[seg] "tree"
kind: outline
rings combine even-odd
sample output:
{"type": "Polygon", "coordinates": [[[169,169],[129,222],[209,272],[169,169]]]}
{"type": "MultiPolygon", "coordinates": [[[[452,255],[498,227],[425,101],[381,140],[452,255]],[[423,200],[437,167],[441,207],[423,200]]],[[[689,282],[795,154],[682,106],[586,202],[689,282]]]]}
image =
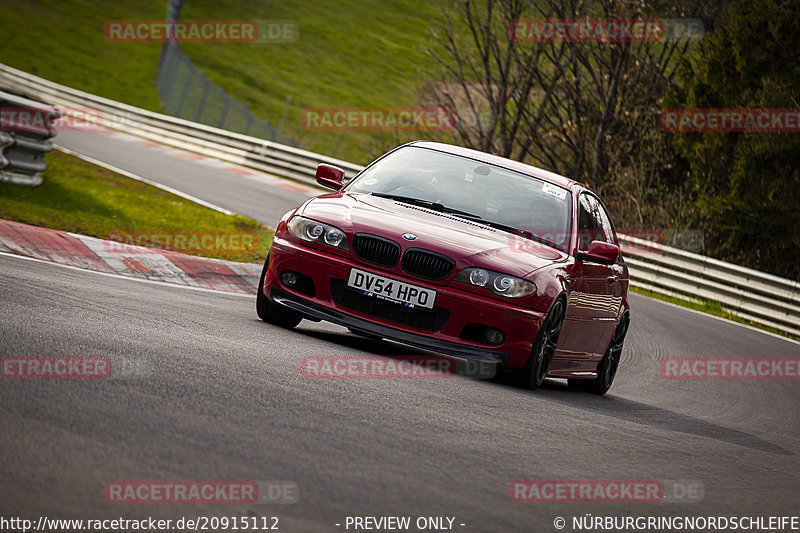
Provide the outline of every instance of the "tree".
{"type": "Polygon", "coordinates": [[[651,227],[667,219],[676,224],[684,209],[673,209],[679,202],[663,202],[663,194],[683,194],[680,184],[685,180],[685,169],[676,164],[670,136],[658,129],[658,112],[664,92],[673,85],[678,61],[690,45],[692,39],[667,39],[660,42],[561,42],[520,40],[512,28],[524,19],[644,19],[655,13],[660,17],[686,18],[715,12],[716,3],[698,0],[682,5],[626,0],[601,0],[597,2],[545,0],[530,3],[523,0],[461,0],[443,8],[445,23],[434,32],[434,45],[429,52],[441,67],[446,81],[429,85],[429,103],[452,109],[456,116],[455,141],[470,147],[535,164],[589,184],[617,205],[618,219],[625,226],[651,227]]]}
{"type": "MultiPolygon", "coordinates": [[[[795,279],[800,277],[800,137],[800,129],[790,133],[754,131],[721,133],[717,132],[677,133],[677,144],[684,158],[690,163],[692,183],[697,192],[697,204],[702,214],[710,254],[795,279]]],[[[703,40],[695,60],[685,60],[679,73],[684,85],[672,89],[666,100],[667,107],[736,109],[747,108],[791,108],[797,113],[800,109],[798,98],[800,87],[800,4],[797,0],[766,0],[756,3],[741,0],[730,3],[722,23],[714,34],[703,40]]]]}

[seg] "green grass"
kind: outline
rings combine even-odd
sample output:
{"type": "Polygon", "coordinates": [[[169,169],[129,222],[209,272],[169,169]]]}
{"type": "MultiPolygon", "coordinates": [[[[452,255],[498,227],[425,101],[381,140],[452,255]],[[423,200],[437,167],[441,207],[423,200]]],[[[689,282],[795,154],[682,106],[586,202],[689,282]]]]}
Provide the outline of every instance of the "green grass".
{"type": "Polygon", "coordinates": [[[45,227],[103,238],[116,234],[113,240],[148,245],[151,236],[164,242],[166,236],[185,236],[188,242],[208,236],[225,238],[218,247],[206,238],[206,247],[198,240],[199,246],[176,247],[157,245],[153,247],[173,249],[190,254],[229,260],[259,263],[266,257],[273,233],[253,219],[239,215],[229,216],[199,205],[153,186],[124,177],[66,154],[55,151],[47,155],[48,168],[43,174],[44,181],[41,186],[32,188],[0,183],[0,218],[45,227]],[[249,246],[240,244],[242,239],[255,245],[249,246]]]}
{"type": "Polygon", "coordinates": [[[141,0],[134,2],[120,2],[112,0],[3,0],[0,12],[0,27],[4,29],[4,43],[0,50],[0,61],[11,66],[78,89],[154,111],[161,111],[156,88],[157,66],[161,45],[157,43],[112,44],[106,41],[104,34],[105,20],[122,19],[163,19],[167,3],[163,1],[141,0]]]}
{"type": "MultiPolygon", "coordinates": [[[[185,43],[180,47],[210,79],[259,116],[278,126],[289,94],[292,100],[283,133],[298,140],[300,147],[363,164],[390,148],[419,136],[413,132],[337,131],[312,131],[302,128],[301,115],[303,108],[354,107],[418,107],[425,84],[436,77],[433,63],[426,53],[433,21],[441,16],[435,2],[417,2],[410,0],[387,0],[378,4],[349,0],[336,1],[284,0],[269,3],[262,0],[190,0],[182,12],[182,19],[285,19],[297,21],[301,32],[297,43],[185,43]]],[[[109,0],[5,0],[0,15],[0,27],[6,28],[6,38],[0,52],[1,62],[69,86],[154,111],[161,111],[156,82],[160,43],[113,43],[106,41],[102,28],[108,19],[164,19],[166,7],[165,1],[114,2],[109,0]]]]}
{"type": "Polygon", "coordinates": [[[327,1],[303,0],[273,2],[267,5],[251,1],[221,0],[216,2],[189,1],[181,15],[186,18],[239,17],[257,19],[290,19],[298,22],[300,30],[299,41],[291,43],[238,44],[183,44],[182,49],[211,80],[277,126],[289,95],[293,97],[283,133],[298,140],[303,148],[359,163],[366,163],[389,148],[417,137],[413,132],[336,131],[308,131],[301,125],[301,112],[305,108],[354,107],[407,107],[420,105],[420,93],[426,83],[434,78],[434,64],[424,50],[431,42],[429,38],[433,20],[441,16],[435,3],[406,0],[385,0],[378,4],[354,0],[327,1]]]}
{"type": "Polygon", "coordinates": [[[630,285],[631,292],[677,305],[736,322],[750,326],[775,334],[800,341],[800,337],[798,337],[782,330],[754,322],[744,319],[733,313],[724,309],[720,302],[699,298],[692,300],[687,300],[637,287],[630,285]]]}

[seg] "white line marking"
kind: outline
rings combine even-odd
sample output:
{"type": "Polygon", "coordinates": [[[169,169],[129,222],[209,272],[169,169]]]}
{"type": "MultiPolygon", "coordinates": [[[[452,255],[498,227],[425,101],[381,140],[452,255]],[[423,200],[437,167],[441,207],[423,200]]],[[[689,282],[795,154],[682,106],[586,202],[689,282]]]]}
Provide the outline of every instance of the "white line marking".
{"type": "Polygon", "coordinates": [[[236,215],[237,213],[215,205],[173,188],[153,181],[96,159],[79,153],[59,145],[54,145],[55,148],[63,152],[81,159],[93,164],[135,180],[146,183],[196,203],[227,215],[236,215]]]}
{"type": "Polygon", "coordinates": [[[156,285],[162,287],[171,287],[216,294],[223,294],[242,297],[252,299],[255,295],[203,288],[153,280],[138,278],[119,274],[103,272],[81,268],[75,266],[52,262],[30,257],[0,251],[0,256],[16,258],[56,266],[72,270],[91,273],[108,277],[156,285]]]}
{"type": "Polygon", "coordinates": [[[666,305],[703,316],[721,321],[770,336],[795,344],[800,345],[800,341],[780,335],[745,324],[733,321],[729,319],[710,314],[704,312],[661,300],[657,298],[647,296],[631,291],[632,294],[666,305]]]}

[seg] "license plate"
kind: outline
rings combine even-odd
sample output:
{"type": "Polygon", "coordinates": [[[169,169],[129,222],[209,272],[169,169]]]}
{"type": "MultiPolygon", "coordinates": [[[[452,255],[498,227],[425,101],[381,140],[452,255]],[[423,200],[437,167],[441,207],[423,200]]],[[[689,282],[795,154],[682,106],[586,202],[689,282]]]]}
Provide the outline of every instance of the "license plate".
{"type": "Polygon", "coordinates": [[[436,291],[353,268],[350,272],[347,286],[364,292],[365,295],[403,304],[409,307],[418,307],[432,309],[436,296],[436,291]]]}

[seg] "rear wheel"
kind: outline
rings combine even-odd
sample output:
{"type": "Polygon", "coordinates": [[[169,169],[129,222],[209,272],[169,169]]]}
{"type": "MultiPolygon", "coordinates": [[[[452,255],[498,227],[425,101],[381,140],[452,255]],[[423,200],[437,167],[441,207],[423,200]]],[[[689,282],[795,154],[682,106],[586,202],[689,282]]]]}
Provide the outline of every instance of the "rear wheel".
{"type": "Polygon", "coordinates": [[[600,395],[604,395],[610,388],[613,383],[620,361],[623,346],[629,323],[629,318],[626,314],[620,321],[615,331],[606,353],[598,366],[598,377],[590,380],[582,380],[572,379],[568,380],[570,388],[589,392],[600,395]]]}
{"type": "Polygon", "coordinates": [[[303,317],[300,313],[273,303],[263,294],[264,280],[269,264],[269,255],[268,255],[260,277],[257,294],[256,303],[256,308],[258,316],[262,320],[271,324],[290,329],[298,325],[303,317]]]}
{"type": "Polygon", "coordinates": [[[536,390],[542,385],[546,376],[556,348],[564,317],[564,305],[563,300],[559,299],[553,305],[541,326],[534,342],[530,356],[525,366],[516,373],[520,385],[525,388],[536,390]]]}

